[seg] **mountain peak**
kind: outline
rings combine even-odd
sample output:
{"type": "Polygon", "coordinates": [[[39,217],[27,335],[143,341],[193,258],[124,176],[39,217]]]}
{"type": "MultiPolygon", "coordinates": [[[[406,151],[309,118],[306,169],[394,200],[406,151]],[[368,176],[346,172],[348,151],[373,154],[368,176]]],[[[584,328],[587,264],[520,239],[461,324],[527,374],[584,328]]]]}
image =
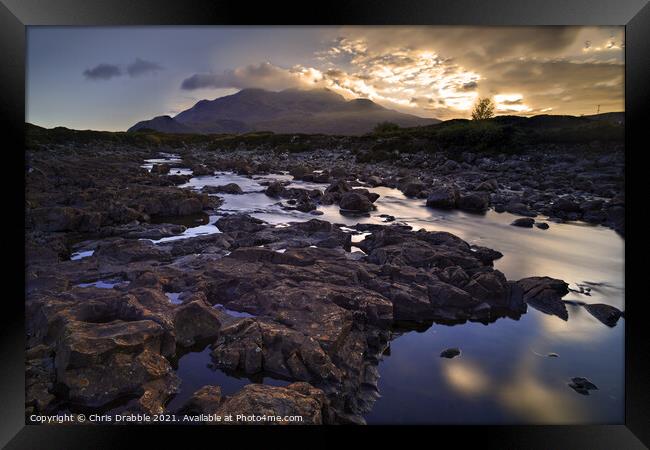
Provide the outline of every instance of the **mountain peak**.
{"type": "Polygon", "coordinates": [[[139,122],[128,130],[133,131],[143,128],[150,128],[164,132],[228,133],[239,133],[253,131],[272,131],[278,133],[316,133],[350,135],[358,135],[371,131],[377,123],[388,121],[404,126],[430,125],[439,122],[435,119],[428,119],[402,113],[385,108],[368,99],[361,98],[348,101],[341,95],[327,88],[291,88],[280,91],[271,91],[258,88],[246,88],[234,94],[210,100],[201,100],[189,109],[181,112],[172,119],[168,116],[160,116],[148,121],[139,122]]]}

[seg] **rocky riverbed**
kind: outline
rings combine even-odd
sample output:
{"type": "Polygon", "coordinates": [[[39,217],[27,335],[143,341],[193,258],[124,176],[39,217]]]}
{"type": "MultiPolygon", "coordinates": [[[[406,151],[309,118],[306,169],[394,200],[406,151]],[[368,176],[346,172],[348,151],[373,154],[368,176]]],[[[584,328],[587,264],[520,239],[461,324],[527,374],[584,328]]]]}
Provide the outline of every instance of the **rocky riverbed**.
{"type": "MultiPolygon", "coordinates": [[[[393,385],[382,391],[382,366],[396,354],[396,347],[429,329],[460,330],[478,325],[489,331],[526,322],[531,315],[569,324],[577,322],[619,331],[606,339],[613,345],[619,340],[624,307],[621,292],[599,294],[604,286],[579,284],[565,262],[566,249],[547,254],[574,230],[595,230],[579,251],[605,243],[603,254],[609,251],[624,233],[623,160],[621,152],[579,154],[563,152],[489,156],[465,152],[454,160],[438,154],[408,154],[387,162],[367,162],[345,149],[318,149],[294,154],[243,149],[215,152],[194,145],[177,148],[138,148],[100,143],[42,146],[28,151],[26,220],[27,412],[90,411],[165,413],[302,415],[306,424],[399,422],[377,412],[385,408],[401,409],[395,400],[386,406],[382,395],[393,398],[393,385]],[[509,258],[507,250],[530,242],[550,262],[533,274],[509,258]],[[184,364],[193,355],[201,355],[199,367],[189,371],[184,364]],[[489,229],[503,222],[494,240],[489,229]],[[203,370],[198,383],[188,375],[203,370]],[[472,226],[489,237],[472,235],[472,226]]],[[[486,386],[480,375],[467,376],[468,351],[447,361],[467,393],[486,386]]],[[[562,394],[556,405],[565,405],[567,396],[593,392],[551,370],[562,394]]],[[[436,413],[412,409],[402,420],[421,423],[439,421],[436,413]]],[[[464,339],[456,337],[453,343],[430,347],[431,358],[464,339]]],[[[581,268],[592,255],[578,254],[574,265],[581,268]]],[[[617,262],[601,262],[612,272],[623,271],[617,262]]],[[[621,387],[586,380],[610,391],[621,387]]],[[[505,344],[495,359],[509,358],[505,344]]],[[[583,349],[572,347],[557,358],[583,349]]],[[[390,383],[401,383],[389,372],[390,383]]],[[[592,273],[602,275],[596,262],[592,273]]],[[[397,375],[407,384],[410,375],[397,375]]],[[[580,371],[571,377],[591,376],[580,371]]]]}

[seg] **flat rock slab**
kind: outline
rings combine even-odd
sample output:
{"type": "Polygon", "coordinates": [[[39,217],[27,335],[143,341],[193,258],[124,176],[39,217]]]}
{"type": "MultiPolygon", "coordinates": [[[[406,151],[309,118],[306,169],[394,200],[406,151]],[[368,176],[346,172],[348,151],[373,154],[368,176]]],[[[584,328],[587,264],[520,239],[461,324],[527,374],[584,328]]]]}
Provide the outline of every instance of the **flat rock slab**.
{"type": "Polygon", "coordinates": [[[574,377],[568,385],[578,393],[582,395],[589,395],[589,391],[594,390],[598,390],[598,387],[586,378],[582,377],[574,377]]]}
{"type": "Polygon", "coordinates": [[[457,348],[448,348],[440,353],[440,357],[451,359],[460,355],[461,351],[457,348]]]}
{"type": "Polygon", "coordinates": [[[610,327],[614,327],[617,323],[622,314],[620,310],[612,306],[604,304],[585,304],[584,307],[589,313],[601,322],[606,325],[610,327]]]}

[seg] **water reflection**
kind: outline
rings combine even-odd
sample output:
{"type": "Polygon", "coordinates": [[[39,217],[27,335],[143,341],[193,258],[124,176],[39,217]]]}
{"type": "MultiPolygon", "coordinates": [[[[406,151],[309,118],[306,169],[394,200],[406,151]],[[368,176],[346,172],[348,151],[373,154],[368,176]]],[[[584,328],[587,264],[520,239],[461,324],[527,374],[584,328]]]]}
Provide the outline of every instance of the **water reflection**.
{"type": "Polygon", "coordinates": [[[489,387],[490,381],[480,367],[476,364],[466,360],[460,359],[455,359],[446,362],[442,362],[442,373],[450,387],[465,395],[473,396],[485,393],[489,387]]]}
{"type": "MultiPolygon", "coordinates": [[[[454,326],[434,325],[424,332],[405,332],[391,343],[391,352],[379,364],[381,397],[366,417],[368,423],[620,423],[623,419],[624,318],[611,330],[588,313],[579,303],[605,303],[624,310],[624,241],[618,234],[606,228],[581,224],[562,224],[551,222],[548,230],[517,228],[509,224],[518,216],[490,211],[483,215],[426,208],[424,199],[407,199],[399,190],[383,187],[369,189],[381,195],[369,216],[343,216],[336,205],[318,206],[319,216],[283,208],[283,201],[264,195],[265,183],[274,180],[289,182],[291,188],[324,189],[326,185],[293,181],[291,175],[279,174],[249,177],[228,173],[218,173],[214,176],[194,177],[183,187],[200,190],[203,186],[236,183],[245,191],[243,195],[218,194],[224,200],[220,213],[244,212],[278,226],[294,221],[305,221],[315,217],[334,223],[351,226],[361,223],[385,224],[382,214],[394,215],[396,223],[406,223],[417,229],[448,231],[475,245],[482,245],[498,250],[505,255],[494,264],[509,280],[541,275],[564,279],[575,291],[566,296],[569,319],[565,321],[530,308],[519,320],[501,319],[487,326],[475,322],[454,326]],[[568,380],[579,375],[591,379],[600,389],[589,396],[581,396],[568,387],[568,380]],[[449,347],[459,347],[463,352],[460,358],[449,360],[439,357],[440,351],[449,347]],[[559,357],[546,357],[553,352],[559,357]]],[[[250,382],[212,371],[196,382],[190,380],[201,370],[189,363],[179,368],[185,392],[209,383],[227,386],[250,382]]],[[[208,224],[190,228],[182,235],[164,239],[159,242],[219,231],[214,224],[219,216],[210,216],[208,224]]],[[[187,361],[199,360],[205,363],[205,354],[186,355],[187,361]]],[[[353,242],[359,242],[365,235],[353,234],[353,242]]]]}
{"type": "Polygon", "coordinates": [[[244,377],[238,377],[233,374],[227,374],[213,366],[210,354],[211,350],[208,345],[203,348],[195,349],[180,356],[177,361],[173,362],[177,374],[182,381],[178,393],[166,406],[167,411],[175,411],[186,403],[195,391],[206,385],[215,385],[220,387],[222,396],[232,395],[251,382],[261,383],[276,386],[287,386],[290,381],[274,379],[267,377],[260,377],[252,380],[244,377]]]}

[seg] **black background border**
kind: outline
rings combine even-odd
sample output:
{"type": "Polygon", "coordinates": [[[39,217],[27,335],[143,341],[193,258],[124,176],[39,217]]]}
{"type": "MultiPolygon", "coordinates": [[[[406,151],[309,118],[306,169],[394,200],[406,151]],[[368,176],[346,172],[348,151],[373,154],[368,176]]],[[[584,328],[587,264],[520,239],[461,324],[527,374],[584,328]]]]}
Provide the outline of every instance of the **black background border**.
{"type": "Polygon", "coordinates": [[[458,0],[346,1],[257,4],[243,1],[121,0],[0,0],[0,109],[6,174],[1,177],[5,205],[11,208],[2,224],[5,232],[1,248],[5,254],[5,284],[12,288],[3,290],[0,337],[0,444],[12,449],[25,448],[105,448],[130,447],[135,438],[144,439],[145,446],[198,445],[204,437],[209,445],[226,445],[226,435],[244,446],[253,438],[281,438],[283,446],[294,442],[302,446],[322,446],[343,431],[365,439],[390,437],[401,444],[416,445],[415,434],[426,445],[462,446],[470,443],[485,448],[580,449],[641,449],[650,443],[649,333],[643,317],[648,299],[637,286],[643,282],[642,265],[635,265],[632,254],[647,246],[647,238],[641,242],[631,216],[638,209],[633,182],[646,181],[636,173],[643,169],[644,152],[648,148],[650,93],[650,6],[646,0],[489,0],[458,0]],[[370,25],[393,24],[484,25],[626,25],[626,217],[626,390],[625,425],[537,426],[463,426],[377,427],[316,427],[288,433],[275,429],[255,427],[243,434],[241,428],[169,426],[25,426],[24,418],[24,243],[13,236],[19,226],[24,230],[24,153],[18,150],[24,148],[25,97],[25,25],[115,26],[120,25],[248,25],[370,25]]]}

